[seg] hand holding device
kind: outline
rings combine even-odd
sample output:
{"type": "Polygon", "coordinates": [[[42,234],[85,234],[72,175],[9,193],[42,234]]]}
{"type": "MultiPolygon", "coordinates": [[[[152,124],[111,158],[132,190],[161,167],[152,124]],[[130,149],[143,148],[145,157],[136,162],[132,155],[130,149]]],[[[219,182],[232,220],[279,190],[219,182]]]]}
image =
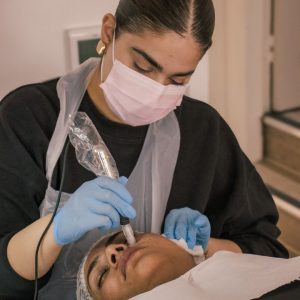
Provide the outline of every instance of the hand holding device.
{"type": "Polygon", "coordinates": [[[117,180],[112,179],[104,176],[100,176],[93,180],[87,182],[80,186],[56,215],[54,219],[54,237],[56,242],[61,245],[67,244],[77,240],[87,232],[93,229],[98,228],[104,232],[112,228],[117,228],[120,224],[120,215],[125,216],[131,219],[135,217],[136,213],[134,209],[131,205],[132,201],[132,197],[125,187],[127,180],[125,177],[121,177],[117,180]]]}

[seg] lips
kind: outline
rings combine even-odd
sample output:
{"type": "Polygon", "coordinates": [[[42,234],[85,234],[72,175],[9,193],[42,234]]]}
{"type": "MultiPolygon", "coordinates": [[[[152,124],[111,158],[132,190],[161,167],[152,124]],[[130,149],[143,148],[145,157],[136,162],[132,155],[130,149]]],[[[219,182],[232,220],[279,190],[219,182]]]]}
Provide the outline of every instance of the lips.
{"type": "Polygon", "coordinates": [[[135,253],[143,248],[144,247],[129,247],[124,251],[119,264],[119,269],[120,271],[123,275],[126,281],[127,273],[127,267],[128,263],[132,257],[133,257],[135,253]]]}

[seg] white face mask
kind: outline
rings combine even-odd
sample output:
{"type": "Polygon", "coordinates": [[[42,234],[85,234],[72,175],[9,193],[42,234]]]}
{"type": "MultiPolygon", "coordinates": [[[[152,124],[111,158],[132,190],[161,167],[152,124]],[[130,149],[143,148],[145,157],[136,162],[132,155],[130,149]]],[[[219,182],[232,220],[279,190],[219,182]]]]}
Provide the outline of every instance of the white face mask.
{"type": "MultiPolygon", "coordinates": [[[[115,45],[115,35],[113,41],[113,67],[106,80],[100,86],[103,90],[108,105],[113,112],[127,124],[134,126],[139,126],[149,124],[159,120],[164,117],[181,104],[183,96],[188,85],[169,85],[165,86],[133,70],[115,59],[114,51],[115,45]]],[[[103,78],[103,56],[102,60],[101,73],[101,83],[103,78]]]]}

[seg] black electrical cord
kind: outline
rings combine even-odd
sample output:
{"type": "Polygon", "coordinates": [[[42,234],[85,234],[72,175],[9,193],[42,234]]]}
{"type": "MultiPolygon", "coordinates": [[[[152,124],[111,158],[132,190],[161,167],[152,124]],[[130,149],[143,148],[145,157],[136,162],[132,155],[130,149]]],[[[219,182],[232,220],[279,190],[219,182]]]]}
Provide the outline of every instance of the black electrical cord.
{"type": "Polygon", "coordinates": [[[33,300],[37,300],[38,298],[38,255],[40,246],[53,221],[59,206],[63,186],[65,177],[65,171],[67,154],[70,142],[68,140],[65,146],[63,159],[62,174],[59,192],[56,203],[56,205],[54,209],[52,217],[40,238],[38,244],[36,248],[35,257],[35,289],[34,296],[33,300]]]}

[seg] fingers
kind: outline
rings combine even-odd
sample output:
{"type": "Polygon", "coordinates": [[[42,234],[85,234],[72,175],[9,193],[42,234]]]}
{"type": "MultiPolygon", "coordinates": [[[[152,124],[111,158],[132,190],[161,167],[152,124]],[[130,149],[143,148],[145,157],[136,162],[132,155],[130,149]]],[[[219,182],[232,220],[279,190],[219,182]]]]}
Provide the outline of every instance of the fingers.
{"type": "Polygon", "coordinates": [[[124,176],[122,176],[118,178],[118,182],[125,186],[126,186],[126,185],[128,181],[128,179],[124,176]]]}
{"type": "Polygon", "coordinates": [[[94,200],[92,200],[96,202],[94,203],[90,206],[90,210],[92,213],[88,215],[89,219],[89,223],[91,227],[91,228],[88,229],[91,229],[98,227],[102,227],[104,229],[117,228],[120,224],[120,216],[117,210],[109,204],[103,203],[102,202],[101,206],[94,200]],[[102,223],[104,219],[105,223],[102,223]]]}
{"type": "Polygon", "coordinates": [[[93,213],[100,214],[104,214],[103,207],[109,206],[110,207],[118,214],[118,218],[120,218],[120,215],[125,216],[131,219],[135,218],[136,216],[136,212],[134,208],[129,204],[121,199],[115,194],[114,193],[109,191],[105,191],[105,193],[101,193],[101,195],[97,195],[97,193],[92,194],[89,199],[90,203],[89,205],[90,209],[93,213]]]}
{"type": "Polygon", "coordinates": [[[86,201],[91,202],[84,205],[88,207],[92,205],[92,209],[97,213],[101,213],[102,209],[100,204],[105,203],[111,205],[120,215],[125,216],[131,219],[135,218],[136,212],[131,205],[132,201],[132,197],[129,192],[124,185],[128,182],[127,177],[121,177],[117,180],[102,176],[95,179],[82,185],[78,193],[80,197],[86,201]]]}
{"type": "Polygon", "coordinates": [[[188,218],[187,220],[187,215],[183,213],[179,209],[175,209],[171,211],[170,212],[167,217],[165,222],[164,233],[165,234],[167,238],[172,239],[178,239],[178,240],[182,238],[186,240],[187,236],[187,224],[188,218]]]}
{"type": "Polygon", "coordinates": [[[97,214],[99,215],[93,214],[91,214],[87,223],[86,223],[88,226],[86,228],[87,231],[94,230],[92,229],[98,228],[102,230],[100,231],[106,231],[116,226],[114,225],[118,223],[117,219],[113,220],[109,216],[105,215],[97,214]]]}
{"type": "Polygon", "coordinates": [[[198,230],[197,238],[196,243],[200,245],[202,245],[203,249],[206,249],[207,247],[211,232],[211,226],[209,221],[207,217],[203,215],[202,214],[202,219],[197,221],[198,225],[199,224],[197,228],[198,230]]]}
{"type": "Polygon", "coordinates": [[[182,239],[181,238],[185,240],[187,239],[187,232],[189,231],[188,216],[185,214],[180,214],[177,219],[175,225],[175,231],[174,229],[175,234],[175,238],[178,240],[182,239]]]}
{"type": "Polygon", "coordinates": [[[196,241],[198,230],[199,229],[195,226],[189,226],[189,230],[187,232],[187,237],[186,241],[188,245],[188,246],[190,249],[194,249],[195,245],[196,245],[196,241]]]}
{"type": "Polygon", "coordinates": [[[164,236],[165,234],[168,239],[175,239],[175,231],[177,216],[178,216],[177,211],[179,210],[171,210],[169,214],[167,216],[165,221],[164,232],[164,236]]]}
{"type": "Polygon", "coordinates": [[[132,197],[128,190],[126,189],[125,185],[127,181],[126,177],[121,177],[117,180],[112,179],[104,176],[101,176],[94,179],[94,182],[97,186],[110,191],[114,193],[119,197],[128,203],[131,204],[133,201],[132,197]]]}
{"type": "Polygon", "coordinates": [[[211,226],[207,226],[209,225],[209,221],[207,217],[204,215],[199,215],[194,222],[195,226],[197,226],[199,228],[206,229],[211,226]]]}

